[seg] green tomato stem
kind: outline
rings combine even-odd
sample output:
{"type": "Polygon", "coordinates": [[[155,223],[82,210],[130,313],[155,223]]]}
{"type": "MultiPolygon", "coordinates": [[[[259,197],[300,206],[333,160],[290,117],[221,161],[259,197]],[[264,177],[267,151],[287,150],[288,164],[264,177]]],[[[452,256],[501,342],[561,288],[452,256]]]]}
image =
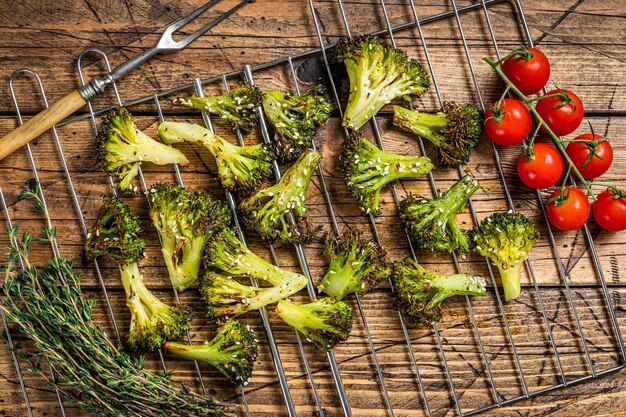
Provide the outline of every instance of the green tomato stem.
{"type": "Polygon", "coordinates": [[[566,152],[561,139],[554,134],[537,111],[534,105],[532,105],[532,100],[522,93],[508,78],[503,72],[500,67],[499,64],[488,57],[484,57],[483,60],[488,63],[505,83],[528,107],[535,117],[538,123],[538,127],[543,126],[544,130],[550,136],[562,155],[566,160],[571,169],[585,187],[594,200],[596,200],[595,194],[593,192],[589,183],[582,175],[569,156],[566,152]]]}

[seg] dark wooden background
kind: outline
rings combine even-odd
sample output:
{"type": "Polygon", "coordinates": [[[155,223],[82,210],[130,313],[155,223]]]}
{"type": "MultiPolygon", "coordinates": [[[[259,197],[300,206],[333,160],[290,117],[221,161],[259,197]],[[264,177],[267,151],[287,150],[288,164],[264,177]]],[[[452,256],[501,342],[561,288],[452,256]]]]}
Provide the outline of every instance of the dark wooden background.
{"type": "MultiPolygon", "coordinates": [[[[153,45],[163,27],[200,5],[203,0],[185,1],[157,0],[28,0],[0,2],[0,76],[6,79],[16,68],[29,67],[40,75],[51,103],[77,86],[76,58],[85,47],[101,48],[115,65],[153,45]]],[[[588,122],[610,139],[617,153],[613,168],[602,181],[626,185],[626,83],[624,79],[626,5],[620,1],[578,0],[550,1],[523,1],[532,36],[553,63],[550,85],[573,89],[583,99],[588,122]]],[[[180,54],[158,56],[118,84],[123,101],[189,82],[195,77],[205,78],[315,48],[318,42],[307,1],[256,1],[236,13],[180,54]]],[[[530,258],[567,380],[590,373],[535,194],[516,181],[513,166],[520,148],[501,150],[504,171],[517,209],[538,222],[543,236],[530,258]]],[[[556,233],[555,243],[572,289],[572,295],[595,369],[600,372],[621,362],[600,285],[583,232],[556,233]]],[[[383,288],[363,297],[363,307],[396,415],[425,416],[422,400],[396,313],[391,310],[389,288],[383,288]]],[[[32,148],[63,255],[77,258],[87,296],[99,301],[94,320],[111,332],[112,327],[92,265],[81,262],[82,234],[51,135],[44,135],[32,148]]],[[[491,416],[623,416],[626,408],[625,372],[619,372],[491,411],[491,416]]],[[[494,402],[464,299],[446,302],[446,313],[438,330],[464,412],[494,402]]],[[[558,369],[530,277],[525,273],[523,295],[504,307],[530,393],[559,382],[558,369]]],[[[59,128],[59,134],[87,223],[93,223],[101,198],[111,192],[105,175],[95,167],[93,127],[88,119],[59,128]]],[[[478,103],[454,18],[425,24],[424,33],[444,99],[478,103]]],[[[361,321],[357,319],[351,339],[335,350],[353,412],[361,416],[387,415],[361,321]]],[[[498,391],[505,399],[524,394],[493,290],[471,304],[498,391]]],[[[455,414],[433,329],[410,327],[409,332],[432,412],[438,416],[455,414]]],[[[372,234],[367,219],[359,214],[334,166],[343,133],[335,117],[320,132],[317,139],[324,155],[323,165],[339,222],[372,234]]],[[[622,331],[626,328],[626,253],[626,234],[608,234],[589,222],[622,331]]],[[[246,391],[252,415],[285,415],[284,406],[257,313],[244,318],[256,329],[262,346],[255,374],[246,391]]],[[[271,312],[271,321],[299,415],[316,415],[311,390],[293,332],[271,312]]],[[[25,182],[33,176],[25,149],[0,162],[1,183],[13,221],[21,221],[23,229],[35,231],[44,224],[28,203],[16,199],[25,182]]],[[[483,138],[467,167],[482,183],[473,201],[479,218],[506,207],[502,183],[495,166],[491,144],[483,138]]],[[[483,97],[488,104],[497,97],[502,88],[480,57],[494,53],[481,9],[461,15],[483,97]]],[[[0,351],[0,415],[19,417],[27,415],[14,367],[5,346],[0,351]]],[[[186,185],[221,195],[210,154],[199,148],[182,146],[192,163],[181,171],[186,185]]],[[[409,254],[390,192],[386,192],[382,215],[377,220],[383,244],[394,261],[409,254]]],[[[342,414],[324,354],[307,345],[305,349],[326,415],[342,414]]],[[[513,3],[503,2],[488,9],[501,50],[517,47],[523,40],[513,3]]],[[[382,9],[376,0],[343,1],[352,33],[368,33],[385,27],[382,9]]],[[[150,288],[169,302],[174,302],[154,231],[148,226],[149,257],[140,265],[150,288]]],[[[40,377],[26,375],[27,390],[36,416],[60,416],[55,396],[40,377]]],[[[128,314],[115,266],[103,261],[103,275],[122,334],[128,325],[128,314]]],[[[336,0],[315,0],[325,42],[345,35],[336,0]]],[[[394,152],[419,153],[415,141],[391,128],[387,111],[378,119],[387,149],[394,152]]],[[[191,337],[196,343],[212,335],[213,325],[203,320],[201,296],[194,288],[182,294],[182,300],[196,309],[191,337]]],[[[31,78],[21,76],[14,84],[24,116],[40,111],[42,101],[31,78]]],[[[261,87],[294,91],[288,68],[281,66],[254,73],[261,87]]],[[[313,221],[329,229],[329,220],[318,177],[306,197],[313,221]]],[[[295,60],[300,86],[305,89],[324,75],[319,59],[295,60]]],[[[0,136],[17,125],[6,81],[0,84],[0,136]]],[[[240,404],[236,389],[228,387],[217,373],[203,366],[204,382],[221,397],[240,404]]],[[[319,240],[305,247],[314,280],[320,279],[327,264],[319,240]]],[[[133,107],[139,127],[153,133],[158,121],[153,103],[133,107]]],[[[176,371],[175,379],[199,389],[192,365],[166,357],[168,367],[176,371]]],[[[396,33],[396,41],[414,57],[425,60],[415,29],[396,33]]],[[[408,0],[386,0],[393,25],[413,20],[408,0]]],[[[450,1],[415,1],[421,18],[450,10],[450,1]]],[[[427,267],[448,272],[454,270],[450,256],[418,254],[427,267]]],[[[148,183],[175,180],[171,167],[144,166],[148,183]]],[[[197,115],[174,109],[166,98],[160,102],[168,120],[198,120],[197,115]]],[[[488,275],[484,260],[473,255],[461,260],[462,270],[488,275]]],[[[431,193],[427,180],[399,184],[399,193],[431,193]]],[[[452,169],[433,172],[439,188],[446,189],[459,174],[452,169]]],[[[282,266],[298,268],[294,251],[288,247],[276,247],[282,266]]],[[[141,195],[126,199],[145,220],[147,207],[141,195]]],[[[222,0],[209,15],[191,26],[196,27],[235,3],[222,0]]],[[[421,108],[435,110],[436,98],[433,90],[416,104],[421,108]]],[[[267,246],[249,232],[251,248],[269,258],[267,246]]],[[[86,58],[85,65],[87,75],[102,73],[102,63],[86,58]]],[[[94,101],[95,109],[114,104],[112,92],[94,101]]],[[[39,245],[33,257],[43,262],[51,253],[39,245]]],[[[150,368],[160,369],[156,355],[148,355],[150,368]]],[[[223,124],[216,126],[220,134],[235,139],[223,124]]],[[[470,228],[472,220],[467,212],[458,219],[470,228]]],[[[206,86],[207,93],[218,92],[220,84],[206,86]]],[[[83,415],[70,407],[69,415],[83,415]]],[[[458,0],[459,8],[470,3],[458,0]]],[[[257,131],[249,139],[258,140],[257,131]]]]}

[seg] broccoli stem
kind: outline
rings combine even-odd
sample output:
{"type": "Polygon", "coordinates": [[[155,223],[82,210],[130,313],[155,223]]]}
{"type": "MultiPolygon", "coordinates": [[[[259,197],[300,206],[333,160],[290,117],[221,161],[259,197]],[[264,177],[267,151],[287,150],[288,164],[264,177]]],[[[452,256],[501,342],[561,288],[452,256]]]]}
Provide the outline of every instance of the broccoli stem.
{"type": "Polygon", "coordinates": [[[484,285],[484,281],[480,281],[467,274],[458,273],[460,274],[445,275],[433,274],[428,272],[422,268],[422,273],[425,279],[429,279],[431,287],[436,287],[438,291],[427,305],[428,309],[434,308],[447,298],[458,295],[485,295],[486,291],[484,285]]]}
{"type": "Polygon", "coordinates": [[[257,310],[271,304],[273,304],[297,292],[306,286],[307,282],[307,278],[301,275],[297,274],[288,280],[284,280],[278,285],[270,287],[264,288],[241,284],[232,278],[219,274],[215,274],[212,279],[211,287],[206,287],[204,292],[208,302],[214,309],[219,312],[218,316],[228,316],[235,317],[252,310],[257,310]]]}
{"type": "Polygon", "coordinates": [[[520,295],[521,291],[521,269],[522,263],[518,263],[511,266],[505,269],[500,265],[497,265],[501,276],[502,282],[502,286],[504,291],[505,301],[516,299],[520,295]]]}
{"type": "Polygon", "coordinates": [[[132,263],[128,265],[119,265],[121,281],[125,290],[127,305],[131,313],[131,328],[150,327],[150,318],[142,301],[140,292],[142,285],[145,289],[137,263],[132,263]]]}
{"type": "Polygon", "coordinates": [[[360,291],[360,281],[354,279],[355,272],[354,267],[348,264],[343,264],[342,266],[336,265],[340,262],[333,261],[329,266],[329,270],[322,280],[319,286],[319,289],[328,295],[338,300],[343,299],[347,294],[360,291]]]}
{"type": "Polygon", "coordinates": [[[165,142],[169,144],[185,142],[196,142],[205,146],[215,157],[213,143],[216,142],[216,135],[208,129],[197,124],[191,123],[168,122],[164,122],[159,125],[157,132],[160,138],[165,142]]]}
{"type": "MultiPolygon", "coordinates": [[[[409,93],[408,89],[412,82],[404,74],[396,79],[393,77],[384,77],[376,84],[372,84],[371,81],[367,85],[350,92],[349,103],[345,111],[344,118],[346,126],[352,129],[358,130],[369,120],[386,104],[390,103],[392,99],[398,96],[403,96],[409,93]]],[[[377,68],[365,68],[360,62],[356,69],[357,72],[361,71],[359,77],[360,80],[371,80],[370,76],[377,72],[377,68]]],[[[347,73],[351,73],[350,68],[347,73]]],[[[345,66],[348,68],[347,61],[345,66]]]]}
{"type": "Polygon", "coordinates": [[[200,268],[204,249],[207,242],[207,235],[200,236],[190,239],[171,239],[163,235],[162,237],[162,251],[172,284],[178,291],[182,291],[189,287],[197,279],[200,268]]]}
{"type": "Polygon", "coordinates": [[[394,124],[397,126],[429,141],[435,146],[439,147],[445,137],[437,132],[441,129],[447,127],[450,121],[445,113],[428,114],[410,110],[399,106],[394,106],[394,124]]]}
{"type": "Polygon", "coordinates": [[[226,351],[220,351],[218,347],[212,343],[205,343],[198,345],[190,345],[177,342],[167,341],[164,346],[169,352],[175,356],[186,359],[204,362],[211,364],[211,365],[228,363],[232,361],[232,359],[226,351]]]}
{"type": "Polygon", "coordinates": [[[180,163],[185,164],[189,162],[180,151],[165,144],[156,141],[138,129],[136,131],[136,140],[132,143],[127,143],[125,147],[120,147],[116,150],[120,155],[124,155],[129,160],[149,161],[160,165],[180,163]]]}
{"type": "Polygon", "coordinates": [[[452,187],[441,196],[440,200],[443,207],[455,215],[463,209],[472,195],[480,186],[479,182],[474,179],[471,175],[465,175],[461,180],[456,182],[452,187]]]}
{"type": "MultiPolygon", "coordinates": [[[[448,218],[452,218],[463,209],[472,195],[481,185],[470,175],[466,175],[458,181],[449,189],[438,198],[432,201],[438,208],[439,211],[446,214],[448,218]]],[[[419,210],[419,203],[413,207],[419,210]]],[[[433,212],[433,216],[438,213],[433,212]]]]}
{"type": "Polygon", "coordinates": [[[169,310],[169,306],[165,304],[150,292],[146,286],[140,273],[137,263],[120,266],[120,272],[121,280],[127,296],[127,302],[140,312],[142,317],[145,315],[146,319],[148,310],[153,314],[157,315],[169,310]]]}
{"type": "Polygon", "coordinates": [[[325,327],[325,324],[313,319],[317,317],[311,314],[307,314],[307,310],[296,304],[284,300],[280,300],[277,305],[276,310],[278,314],[288,325],[297,329],[310,328],[317,329],[325,327]]]}

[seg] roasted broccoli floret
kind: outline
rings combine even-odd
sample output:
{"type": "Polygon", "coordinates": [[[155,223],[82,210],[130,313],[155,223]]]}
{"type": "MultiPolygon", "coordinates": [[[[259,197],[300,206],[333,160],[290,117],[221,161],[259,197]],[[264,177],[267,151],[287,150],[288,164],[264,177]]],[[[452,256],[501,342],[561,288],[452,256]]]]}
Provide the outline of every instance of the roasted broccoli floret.
{"type": "Polygon", "coordinates": [[[257,123],[258,117],[256,110],[261,104],[262,100],[262,93],[257,87],[249,84],[241,84],[225,95],[202,97],[193,96],[186,98],[177,98],[173,100],[174,104],[195,108],[218,116],[229,121],[233,128],[238,128],[245,133],[250,132],[257,123]]]}
{"type": "Polygon", "coordinates": [[[166,342],[164,346],[174,356],[207,363],[214,367],[233,383],[246,385],[252,375],[255,361],[258,355],[258,345],[254,332],[250,327],[236,320],[228,319],[218,329],[214,338],[199,345],[191,345],[174,342],[166,342]]]}
{"type": "Polygon", "coordinates": [[[428,89],[430,82],[428,74],[416,60],[410,59],[404,51],[384,46],[378,38],[366,36],[340,40],[336,47],[335,55],[338,61],[344,63],[349,79],[350,89],[348,101],[343,117],[343,125],[354,130],[359,129],[386,104],[390,103],[395,97],[402,97],[410,102],[410,95],[422,96],[428,89]]]}
{"type": "Polygon", "coordinates": [[[305,241],[313,235],[314,231],[308,223],[307,208],[305,204],[305,194],[314,171],[322,158],[319,152],[307,149],[300,157],[284,174],[280,181],[275,185],[261,189],[241,202],[239,208],[243,222],[246,226],[254,230],[270,242],[278,240],[287,243],[293,243],[305,241]],[[294,214],[294,219],[305,229],[299,230],[298,225],[291,221],[290,212],[294,214]]]}
{"type": "Polygon", "coordinates": [[[143,230],[139,221],[131,212],[129,207],[121,200],[116,197],[106,199],[102,207],[98,220],[89,233],[85,247],[87,255],[94,258],[101,255],[107,255],[114,259],[119,265],[121,279],[126,295],[127,305],[131,313],[130,329],[127,338],[128,347],[135,351],[153,350],[162,346],[166,340],[177,339],[187,332],[192,313],[189,309],[173,307],[162,302],[147,289],[144,283],[137,264],[138,260],[144,256],[145,243],[142,239],[143,230]]]}
{"type": "Polygon", "coordinates": [[[455,221],[456,215],[463,210],[471,196],[479,187],[479,183],[471,175],[467,174],[454,184],[451,188],[435,199],[418,196],[408,196],[400,202],[400,216],[410,236],[417,247],[442,252],[452,252],[458,250],[466,253],[470,248],[470,243],[467,234],[459,228],[455,221]]]}
{"type": "Polygon", "coordinates": [[[161,249],[168,271],[171,282],[177,290],[182,291],[194,283],[198,277],[205,245],[215,234],[225,227],[230,227],[231,217],[228,208],[221,202],[213,201],[208,194],[198,191],[186,191],[181,185],[157,183],[147,193],[150,206],[150,217],[161,238],[161,249]]]}
{"type": "Polygon", "coordinates": [[[414,111],[398,106],[394,106],[394,115],[393,122],[395,126],[428,140],[438,149],[438,165],[444,167],[454,166],[467,163],[472,150],[478,141],[482,131],[482,116],[480,110],[470,104],[460,104],[452,102],[445,102],[440,112],[431,114],[414,111]]]}
{"type": "Polygon", "coordinates": [[[368,214],[377,215],[381,212],[379,199],[381,190],[388,184],[394,181],[402,179],[416,179],[426,175],[435,167],[427,157],[415,157],[396,154],[383,151],[369,141],[359,132],[353,132],[344,141],[344,152],[339,156],[340,167],[343,172],[346,184],[351,194],[356,200],[362,211],[368,214]]]}
{"type": "Polygon", "coordinates": [[[312,139],[318,127],[327,121],[332,108],[326,99],[323,86],[318,85],[306,93],[299,96],[287,94],[279,91],[263,91],[263,109],[265,114],[275,131],[274,141],[277,157],[283,162],[291,161],[297,158],[307,149],[311,147],[312,139]]]}
{"type": "Polygon", "coordinates": [[[365,293],[379,285],[381,281],[390,276],[390,269],[386,261],[384,251],[374,241],[364,239],[357,230],[344,229],[340,235],[330,234],[326,236],[325,242],[330,261],[327,272],[318,287],[319,290],[338,300],[342,299],[347,295],[353,293],[365,293]]]}
{"type": "Polygon", "coordinates": [[[272,173],[273,154],[269,148],[262,144],[243,146],[234,145],[200,125],[190,123],[168,122],[163,122],[159,125],[158,132],[161,139],[168,144],[184,142],[194,142],[204,145],[216,159],[219,179],[225,189],[231,191],[244,191],[259,185],[272,173]]]}
{"type": "Polygon", "coordinates": [[[441,309],[440,304],[447,298],[457,295],[486,295],[486,284],[483,277],[465,274],[453,274],[449,275],[437,274],[426,270],[411,258],[406,259],[394,265],[392,276],[395,291],[394,298],[394,307],[402,312],[413,322],[427,324],[438,322],[441,318],[441,309]]]}
{"type": "Polygon", "coordinates": [[[112,110],[103,116],[102,123],[98,133],[97,140],[99,158],[103,161],[106,171],[117,174],[120,180],[119,189],[123,191],[129,189],[133,180],[137,174],[142,163],[148,161],[159,165],[174,164],[186,165],[190,163],[182,152],[155,140],[138,129],[133,122],[132,116],[125,107],[120,107],[112,110]]]}
{"type": "Polygon", "coordinates": [[[208,304],[208,316],[212,319],[227,316],[238,316],[251,310],[255,310],[276,302],[293,294],[305,287],[308,281],[306,277],[300,274],[277,267],[251,252],[239,238],[229,229],[225,229],[209,241],[206,248],[206,259],[207,271],[202,282],[201,291],[208,304]],[[238,280],[251,278],[250,277],[269,283],[270,287],[258,287],[253,285],[240,283],[238,280]]]}
{"type": "Polygon", "coordinates": [[[534,224],[522,214],[516,214],[509,212],[496,212],[485,219],[469,233],[474,250],[490,260],[499,269],[506,302],[518,297],[521,291],[521,267],[539,236],[534,224]]]}
{"type": "Polygon", "coordinates": [[[283,300],[279,301],[276,310],[279,316],[289,325],[293,327],[301,333],[310,341],[320,348],[326,350],[332,349],[339,343],[345,341],[349,337],[354,320],[354,309],[347,304],[341,301],[336,301],[329,297],[318,299],[307,304],[297,304],[283,300]]]}

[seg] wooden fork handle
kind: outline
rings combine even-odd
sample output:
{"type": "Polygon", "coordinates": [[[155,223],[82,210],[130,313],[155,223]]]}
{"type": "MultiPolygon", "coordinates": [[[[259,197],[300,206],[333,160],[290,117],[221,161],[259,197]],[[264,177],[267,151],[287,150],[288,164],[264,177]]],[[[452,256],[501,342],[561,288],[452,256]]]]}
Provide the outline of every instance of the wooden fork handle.
{"type": "Polygon", "coordinates": [[[31,118],[1,139],[0,140],[0,161],[6,157],[33,140],[83,106],[87,103],[78,90],[74,90],[60,100],[31,118]]]}

